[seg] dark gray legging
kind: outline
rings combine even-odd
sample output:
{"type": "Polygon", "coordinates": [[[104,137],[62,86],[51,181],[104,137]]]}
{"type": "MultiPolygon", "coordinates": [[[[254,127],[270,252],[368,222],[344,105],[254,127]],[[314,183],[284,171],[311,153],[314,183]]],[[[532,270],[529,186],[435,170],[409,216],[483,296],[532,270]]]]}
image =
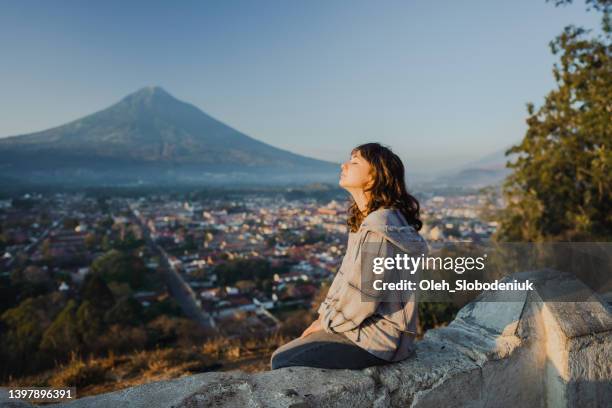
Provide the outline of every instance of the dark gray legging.
{"type": "Polygon", "coordinates": [[[301,366],[335,369],[360,369],[372,366],[386,364],[390,362],[379,358],[358,346],[345,336],[341,334],[332,334],[319,330],[303,338],[297,338],[278,348],[272,355],[270,363],[272,370],[284,367],[301,366]]]}

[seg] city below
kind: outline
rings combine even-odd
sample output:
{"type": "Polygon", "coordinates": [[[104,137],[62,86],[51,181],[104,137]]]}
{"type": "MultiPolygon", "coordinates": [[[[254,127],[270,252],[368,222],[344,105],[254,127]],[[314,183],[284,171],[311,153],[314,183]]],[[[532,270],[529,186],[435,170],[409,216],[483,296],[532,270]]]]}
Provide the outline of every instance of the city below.
{"type": "MultiPolygon", "coordinates": [[[[244,335],[249,332],[275,331],[279,324],[279,314],[299,308],[309,308],[321,285],[330,282],[340,263],[347,241],[346,213],[347,201],[341,194],[330,199],[312,198],[306,194],[296,197],[279,191],[219,196],[184,194],[151,194],[127,197],[97,196],[85,193],[25,194],[0,201],[1,245],[0,268],[3,280],[19,281],[59,292],[66,300],[77,296],[81,286],[92,270],[102,271],[109,288],[116,297],[127,296],[138,301],[143,309],[156,308],[172,299],[187,317],[228,337],[244,335]],[[243,316],[240,325],[233,324],[237,315],[243,316]]],[[[503,204],[482,193],[471,193],[448,195],[418,194],[424,226],[420,232],[429,242],[464,241],[486,242],[495,231],[496,223],[483,220],[482,214],[503,204]]]]}

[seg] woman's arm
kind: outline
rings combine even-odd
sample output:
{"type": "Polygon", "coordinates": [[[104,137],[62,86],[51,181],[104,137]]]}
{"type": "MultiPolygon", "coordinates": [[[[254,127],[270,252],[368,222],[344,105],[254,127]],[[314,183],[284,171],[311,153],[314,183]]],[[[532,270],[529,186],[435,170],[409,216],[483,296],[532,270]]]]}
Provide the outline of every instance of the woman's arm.
{"type": "Polygon", "coordinates": [[[349,331],[356,328],[367,318],[375,313],[379,304],[379,300],[382,294],[372,289],[372,282],[376,279],[383,279],[382,275],[374,275],[371,266],[367,268],[361,268],[360,259],[371,265],[371,258],[378,256],[386,257],[393,256],[397,252],[395,246],[385,239],[382,234],[372,231],[368,231],[357,254],[358,259],[346,268],[345,282],[333,299],[329,299],[328,303],[319,310],[322,329],[329,333],[349,331]],[[363,250],[363,244],[368,245],[364,254],[363,250]],[[365,284],[362,288],[362,279],[365,284]],[[366,275],[362,277],[362,273],[366,275]]]}

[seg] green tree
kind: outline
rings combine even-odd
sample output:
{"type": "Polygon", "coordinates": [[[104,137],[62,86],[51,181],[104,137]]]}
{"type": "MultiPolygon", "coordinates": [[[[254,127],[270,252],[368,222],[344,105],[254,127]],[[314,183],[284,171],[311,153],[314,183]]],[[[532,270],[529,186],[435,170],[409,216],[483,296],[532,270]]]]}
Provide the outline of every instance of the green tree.
{"type": "Polygon", "coordinates": [[[88,351],[96,351],[97,344],[97,340],[106,327],[104,323],[104,314],[105,310],[96,305],[92,301],[86,300],[78,307],[76,314],[76,325],[82,339],[83,344],[87,347],[88,351]]]}
{"type": "Polygon", "coordinates": [[[107,324],[137,325],[141,322],[143,314],[142,306],[137,300],[132,297],[125,297],[116,302],[114,307],[108,310],[105,315],[105,320],[107,324]]]}
{"type": "MultiPolygon", "coordinates": [[[[587,0],[588,5],[603,14],[601,35],[590,36],[591,31],[570,25],[549,44],[554,55],[560,54],[559,62],[554,65],[553,72],[557,87],[546,96],[544,103],[537,111],[532,103],[527,103],[528,129],[521,143],[509,149],[506,154],[516,154],[516,159],[507,165],[514,170],[504,183],[505,209],[502,213],[496,239],[500,241],[587,240],[608,240],[612,235],[612,153],[610,149],[612,134],[610,117],[612,113],[612,53],[610,21],[611,2],[607,0],[587,0]]],[[[568,4],[572,0],[555,0],[556,5],[568,4]]]]}
{"type": "Polygon", "coordinates": [[[6,375],[18,375],[25,372],[38,370],[45,364],[38,350],[44,332],[52,323],[57,315],[64,307],[65,303],[62,296],[58,293],[27,298],[17,306],[7,310],[0,315],[0,377],[6,375]]]}
{"type": "Polygon", "coordinates": [[[97,222],[96,229],[97,227],[100,231],[105,232],[110,229],[113,225],[114,221],[112,217],[106,217],[97,222]]]}
{"type": "Polygon", "coordinates": [[[112,250],[97,258],[93,263],[91,268],[93,272],[100,275],[107,282],[115,281],[128,283],[133,288],[137,288],[143,285],[146,268],[142,259],[132,254],[117,250],[112,250]]]}
{"type": "Polygon", "coordinates": [[[133,250],[138,248],[144,245],[144,240],[140,239],[137,239],[132,230],[127,230],[121,240],[115,243],[114,247],[119,250],[126,251],[133,250]]]}
{"type": "Polygon", "coordinates": [[[76,322],[76,316],[77,304],[74,300],[70,300],[63,310],[59,314],[43,334],[40,346],[42,351],[49,353],[50,357],[55,359],[69,356],[71,351],[78,351],[80,347],[80,338],[76,322]]]}
{"type": "Polygon", "coordinates": [[[115,300],[111,290],[108,287],[106,283],[99,274],[95,273],[88,275],[81,291],[81,296],[84,301],[89,301],[101,309],[106,310],[110,309],[115,304],[115,300]]]}
{"type": "Polygon", "coordinates": [[[261,289],[264,281],[271,279],[275,274],[286,271],[281,268],[275,268],[270,265],[269,261],[262,259],[239,259],[230,261],[217,265],[214,270],[217,275],[219,285],[232,285],[241,280],[250,280],[254,281],[257,287],[261,289]]]}
{"type": "Polygon", "coordinates": [[[3,360],[10,364],[14,364],[23,369],[31,364],[31,360],[28,362],[28,357],[32,357],[38,347],[43,332],[46,328],[40,320],[41,315],[40,302],[35,298],[28,298],[22,302],[16,307],[5,311],[0,318],[3,328],[0,338],[0,349],[3,355],[3,360]]]}
{"type": "Polygon", "coordinates": [[[103,251],[108,251],[112,249],[112,243],[108,236],[106,235],[104,235],[102,239],[101,247],[103,251]]]}

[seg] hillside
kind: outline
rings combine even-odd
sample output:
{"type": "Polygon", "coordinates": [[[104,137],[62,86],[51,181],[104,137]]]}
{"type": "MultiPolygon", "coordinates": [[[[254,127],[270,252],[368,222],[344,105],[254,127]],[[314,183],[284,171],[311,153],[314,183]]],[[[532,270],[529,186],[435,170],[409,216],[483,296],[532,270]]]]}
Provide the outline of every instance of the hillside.
{"type": "Polygon", "coordinates": [[[166,182],[221,182],[233,180],[249,181],[284,180],[331,181],[337,177],[339,165],[303,156],[266,144],[244,134],[208,115],[193,105],[180,101],[159,87],[146,87],[126,97],[110,107],[69,123],[43,131],[0,139],[0,169],[2,176],[16,178],[23,181],[94,184],[166,182]]]}

